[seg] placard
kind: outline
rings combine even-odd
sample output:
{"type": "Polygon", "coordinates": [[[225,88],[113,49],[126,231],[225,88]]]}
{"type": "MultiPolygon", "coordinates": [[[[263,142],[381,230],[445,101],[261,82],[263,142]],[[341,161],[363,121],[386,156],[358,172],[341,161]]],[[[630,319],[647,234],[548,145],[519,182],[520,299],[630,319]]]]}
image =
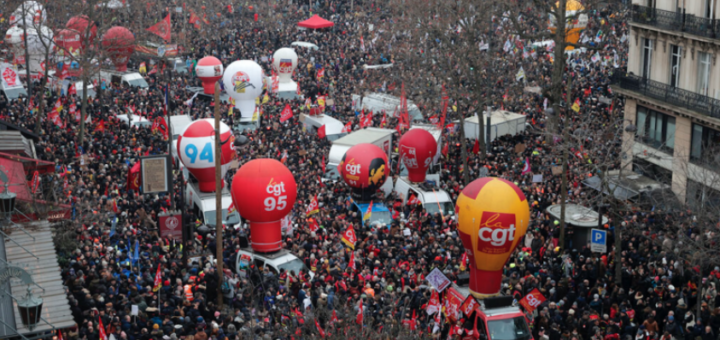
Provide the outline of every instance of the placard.
{"type": "Polygon", "coordinates": [[[515,146],[515,153],[519,154],[525,151],[526,149],[526,145],[524,143],[520,143],[516,145],[515,146]]]}
{"type": "Polygon", "coordinates": [[[298,153],[299,156],[303,156],[307,155],[307,151],[305,150],[300,150],[298,153]]]}
{"type": "Polygon", "coordinates": [[[137,316],[139,311],[138,305],[131,305],[131,315],[133,316],[137,316]]]}
{"type": "Polygon", "coordinates": [[[534,174],[532,179],[532,183],[541,183],[543,180],[543,175],[541,174],[534,174]]]}
{"type": "Polygon", "coordinates": [[[183,229],[182,220],[182,214],[178,211],[170,213],[162,213],[158,215],[159,220],[160,234],[161,238],[168,238],[182,241],[182,233],[183,229]]]}
{"type": "Polygon", "coordinates": [[[553,166],[551,169],[553,175],[558,175],[562,174],[562,167],[560,166],[553,166]]]}
{"type": "Polygon", "coordinates": [[[155,156],[141,157],[141,164],[142,188],[144,194],[162,193],[171,190],[172,184],[170,155],[159,155],[155,156]]]}
{"type": "Polygon", "coordinates": [[[335,105],[334,102],[334,100],[332,99],[326,99],[326,108],[327,106],[331,106],[335,105]]]}
{"type": "MultiPolygon", "coordinates": [[[[427,275],[426,279],[438,292],[442,292],[444,290],[449,286],[450,286],[451,282],[437,267],[427,275]]],[[[462,303],[462,299],[458,304],[462,303]]]]}

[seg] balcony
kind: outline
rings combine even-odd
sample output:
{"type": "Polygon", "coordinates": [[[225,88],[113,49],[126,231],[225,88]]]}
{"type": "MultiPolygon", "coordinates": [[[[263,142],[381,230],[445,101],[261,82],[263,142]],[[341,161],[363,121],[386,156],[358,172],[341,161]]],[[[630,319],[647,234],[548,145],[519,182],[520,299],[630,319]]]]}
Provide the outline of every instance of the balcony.
{"type": "Polygon", "coordinates": [[[632,91],[651,98],[676,106],[685,108],[710,117],[720,119],[720,100],[697,93],[670,86],[670,85],[648,79],[634,75],[621,75],[615,74],[612,79],[613,83],[626,90],[632,91]]]}
{"type": "Polygon", "coordinates": [[[716,19],[710,19],[696,16],[692,14],[687,14],[684,9],[673,12],[639,5],[633,5],[631,20],[636,23],[648,25],[672,31],[681,31],[696,35],[713,39],[717,39],[717,32],[720,31],[720,21],[716,19]]]}

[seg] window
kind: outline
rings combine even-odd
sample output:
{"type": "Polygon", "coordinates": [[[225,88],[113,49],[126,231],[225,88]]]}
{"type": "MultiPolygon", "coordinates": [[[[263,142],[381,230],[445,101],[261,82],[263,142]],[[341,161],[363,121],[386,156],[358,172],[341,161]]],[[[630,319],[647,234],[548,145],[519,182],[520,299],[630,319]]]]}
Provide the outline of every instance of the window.
{"type": "Polygon", "coordinates": [[[713,4],[711,3],[717,0],[705,0],[704,17],[707,18],[712,18],[713,4]]]}
{"type": "Polygon", "coordinates": [[[674,148],[675,134],[675,118],[671,116],[640,106],[637,106],[637,126],[638,128],[636,138],[644,143],[661,150],[672,153],[674,148]]]}
{"type": "Polygon", "coordinates": [[[670,68],[671,66],[670,75],[670,86],[675,87],[675,88],[679,87],[680,73],[681,55],[682,49],[681,51],[681,46],[675,45],[671,45],[671,57],[670,68]]]}
{"type": "Polygon", "coordinates": [[[652,179],[660,183],[668,185],[672,185],[672,171],[638,157],[635,157],[633,163],[633,172],[637,173],[652,179]]]}
{"type": "Polygon", "coordinates": [[[699,52],[698,57],[698,78],[697,91],[701,94],[706,96],[708,95],[709,79],[711,66],[710,53],[699,52]]]}
{"type": "Polygon", "coordinates": [[[715,130],[698,124],[693,124],[692,130],[690,158],[693,163],[713,164],[710,166],[714,168],[720,161],[720,154],[718,151],[718,147],[720,147],[720,131],[715,130]]]}
{"type": "MultiPolygon", "coordinates": [[[[720,206],[720,193],[707,185],[704,185],[698,182],[688,179],[687,182],[687,190],[686,203],[690,206],[695,207],[699,210],[708,207],[715,207],[720,206]]],[[[713,209],[710,209],[711,213],[717,211],[713,209]]]]}
{"type": "Polygon", "coordinates": [[[644,78],[650,78],[651,65],[652,57],[653,45],[653,41],[647,38],[643,38],[643,46],[641,72],[641,76],[644,78]]]}

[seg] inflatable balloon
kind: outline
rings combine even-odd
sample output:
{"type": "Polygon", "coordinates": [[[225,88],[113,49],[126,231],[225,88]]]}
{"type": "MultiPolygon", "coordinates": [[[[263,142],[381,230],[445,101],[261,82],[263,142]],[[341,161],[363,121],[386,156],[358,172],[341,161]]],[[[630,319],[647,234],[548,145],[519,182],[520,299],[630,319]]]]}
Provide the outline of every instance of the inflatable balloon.
{"type": "Polygon", "coordinates": [[[208,56],[203,58],[199,60],[196,67],[196,71],[197,77],[201,79],[203,85],[203,89],[205,94],[215,94],[215,83],[222,77],[223,73],[223,67],[222,62],[218,59],[212,56],[208,56]]]}
{"type": "Polygon", "coordinates": [[[58,58],[63,59],[70,56],[77,56],[80,54],[82,46],[81,40],[81,36],[79,32],[71,29],[63,29],[58,32],[57,36],[55,36],[56,54],[58,58]]]}
{"type": "Polygon", "coordinates": [[[456,213],[458,217],[458,232],[466,252],[469,256],[470,262],[470,291],[476,298],[483,298],[498,294],[501,288],[503,268],[509,257],[525,234],[530,218],[529,206],[526,197],[518,187],[507,180],[491,177],[476,179],[464,188],[456,201],[456,213]]]}
{"type": "MultiPolygon", "coordinates": [[[[199,182],[199,190],[202,192],[215,192],[215,138],[214,119],[203,119],[192,122],[178,138],[177,144],[177,148],[180,160],[189,171],[199,182]]],[[[220,127],[221,151],[221,182],[229,168],[231,162],[236,156],[234,145],[234,137],[230,128],[225,124],[221,122],[220,127]]],[[[220,186],[224,186],[224,181],[220,186]]]]}
{"type": "Polygon", "coordinates": [[[30,72],[44,72],[44,65],[46,48],[54,49],[53,36],[53,31],[44,26],[34,27],[26,27],[25,29],[16,26],[9,29],[6,34],[5,41],[11,48],[16,57],[20,56],[24,57],[25,55],[23,36],[23,31],[27,31],[27,51],[29,59],[30,72]]]}
{"type": "Polygon", "coordinates": [[[242,166],[233,177],[231,193],[234,204],[241,216],[249,221],[252,249],[259,252],[271,252],[280,250],[282,246],[281,219],[291,211],[296,200],[297,192],[297,184],[292,174],[285,165],[274,159],[255,159],[242,166]]]}
{"type": "Polygon", "coordinates": [[[434,137],[426,130],[417,128],[407,131],[401,138],[399,142],[399,150],[402,161],[408,170],[408,179],[412,182],[424,182],[427,170],[432,163],[434,157],[437,152],[437,143],[434,137]]]}
{"type": "Polygon", "coordinates": [[[273,54],[273,61],[272,65],[274,70],[278,73],[278,79],[280,83],[293,83],[292,79],[292,75],[298,64],[298,57],[296,53],[293,49],[289,48],[281,48],[273,54]]]}
{"type": "Polygon", "coordinates": [[[97,35],[97,27],[94,22],[91,22],[88,17],[84,15],[79,15],[71,18],[66,25],[67,28],[77,31],[84,39],[80,39],[83,48],[88,45],[92,44],[97,35]],[[91,25],[89,29],[88,30],[88,25],[91,25]]]}
{"type": "Polygon", "coordinates": [[[251,118],[255,109],[255,100],[263,92],[263,81],[264,77],[262,68],[256,63],[250,60],[240,60],[232,63],[226,68],[223,77],[223,82],[226,93],[235,100],[235,107],[239,109],[243,118],[251,118]]]}
{"type": "Polygon", "coordinates": [[[364,202],[374,199],[376,192],[385,182],[389,173],[389,168],[387,154],[379,147],[373,144],[365,143],[358,144],[348,149],[338,166],[338,171],[341,177],[352,189],[352,194],[353,199],[364,202]]]}
{"type": "Polygon", "coordinates": [[[35,27],[45,23],[47,19],[47,12],[41,4],[35,1],[26,1],[19,6],[16,10],[12,12],[9,19],[9,23],[11,26],[18,25],[18,26],[35,27]]]}
{"type": "Polygon", "coordinates": [[[116,26],[109,29],[102,37],[102,46],[108,53],[110,58],[115,66],[117,71],[123,72],[127,70],[127,63],[135,48],[135,39],[132,33],[125,27],[116,26]]]}

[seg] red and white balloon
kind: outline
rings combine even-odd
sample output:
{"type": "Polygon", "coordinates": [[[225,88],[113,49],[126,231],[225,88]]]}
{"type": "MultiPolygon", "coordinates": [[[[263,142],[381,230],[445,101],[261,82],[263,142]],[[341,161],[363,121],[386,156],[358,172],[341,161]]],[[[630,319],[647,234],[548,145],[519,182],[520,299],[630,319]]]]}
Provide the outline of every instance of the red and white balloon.
{"type": "Polygon", "coordinates": [[[203,85],[203,89],[205,94],[215,94],[215,84],[218,80],[222,78],[224,69],[221,61],[213,56],[209,56],[203,58],[199,60],[195,70],[197,75],[201,80],[203,85]]]}
{"type": "MultiPolygon", "coordinates": [[[[199,182],[199,188],[201,192],[215,192],[215,132],[213,119],[203,119],[192,122],[178,138],[177,145],[178,154],[182,163],[199,182]]],[[[221,178],[223,178],[230,166],[230,163],[236,156],[234,145],[234,136],[231,129],[225,124],[221,122],[220,127],[221,155],[221,178]]],[[[220,185],[224,187],[224,181],[220,185]]]]}

